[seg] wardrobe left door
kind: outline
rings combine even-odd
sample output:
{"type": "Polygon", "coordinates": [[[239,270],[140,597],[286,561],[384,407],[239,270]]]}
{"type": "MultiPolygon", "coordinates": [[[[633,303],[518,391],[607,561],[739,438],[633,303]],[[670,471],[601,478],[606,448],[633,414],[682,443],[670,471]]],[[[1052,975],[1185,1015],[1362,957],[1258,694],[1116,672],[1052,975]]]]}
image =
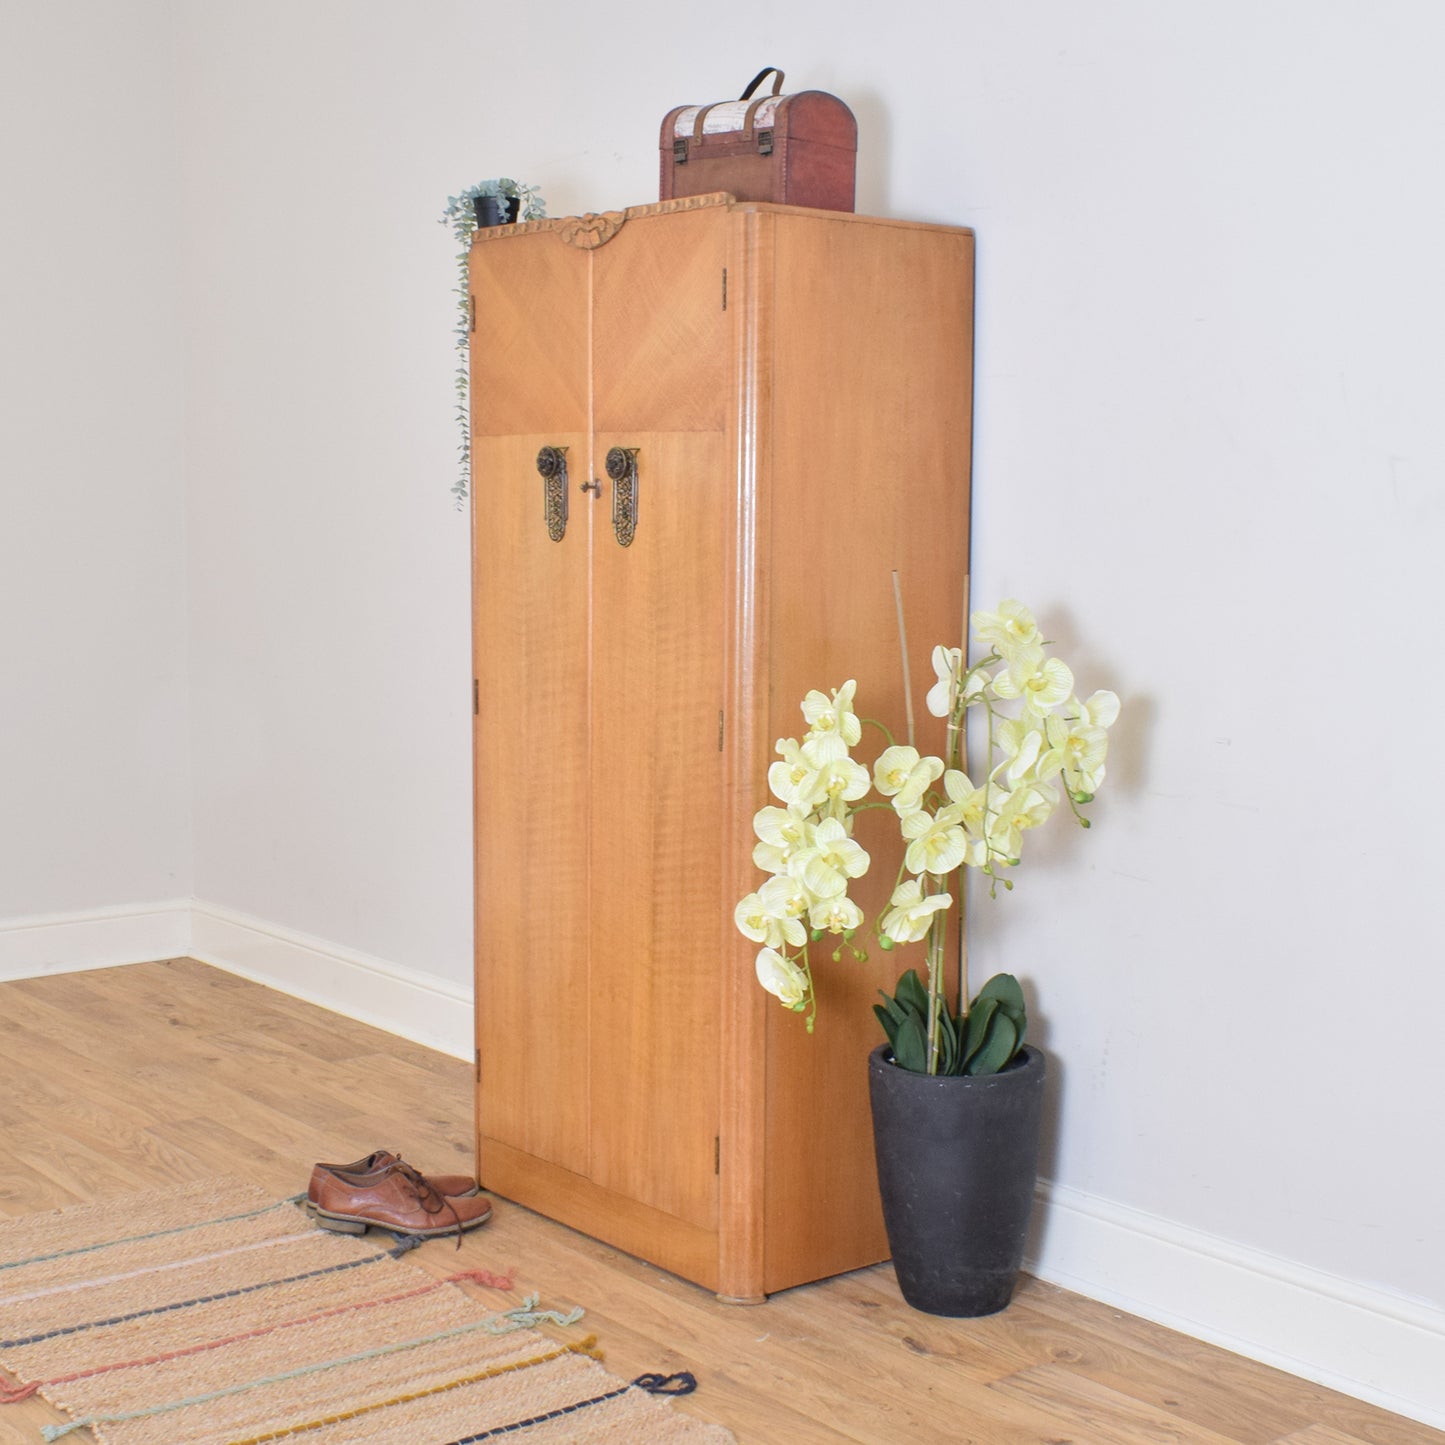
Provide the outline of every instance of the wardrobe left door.
{"type": "Polygon", "coordinates": [[[489,1146],[500,1145],[585,1176],[589,1168],[587,1072],[575,1064],[588,1050],[589,843],[586,822],[589,790],[588,679],[590,506],[580,486],[589,479],[588,256],[543,232],[477,238],[471,253],[470,283],[475,313],[472,347],[474,749],[479,1169],[487,1177],[489,1146]]]}

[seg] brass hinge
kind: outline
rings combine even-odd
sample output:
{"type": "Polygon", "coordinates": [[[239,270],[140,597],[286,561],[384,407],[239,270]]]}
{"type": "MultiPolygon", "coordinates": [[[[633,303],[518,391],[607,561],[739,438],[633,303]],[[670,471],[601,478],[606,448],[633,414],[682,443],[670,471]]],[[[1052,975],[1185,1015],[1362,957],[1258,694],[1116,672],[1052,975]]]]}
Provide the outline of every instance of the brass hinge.
{"type": "Polygon", "coordinates": [[[473,706],[474,716],[479,716],[479,680],[474,677],[473,684],[473,706]]]}
{"type": "Polygon", "coordinates": [[[724,744],[724,712],[720,708],[718,716],[718,750],[723,752],[724,744]]]}
{"type": "Polygon", "coordinates": [[[715,1175],[720,1175],[720,1136],[715,1136],[715,1175]]]}
{"type": "Polygon", "coordinates": [[[475,1054],[474,1076],[477,1084],[480,1084],[481,1061],[480,1056],[480,1052],[478,1049],[475,1054]]]}
{"type": "Polygon", "coordinates": [[[475,334],[476,328],[476,300],[475,295],[469,293],[468,298],[468,331],[475,334]]]}
{"type": "Polygon", "coordinates": [[[727,269],[724,268],[722,274],[722,310],[726,311],[728,303],[728,278],[727,269]]]}

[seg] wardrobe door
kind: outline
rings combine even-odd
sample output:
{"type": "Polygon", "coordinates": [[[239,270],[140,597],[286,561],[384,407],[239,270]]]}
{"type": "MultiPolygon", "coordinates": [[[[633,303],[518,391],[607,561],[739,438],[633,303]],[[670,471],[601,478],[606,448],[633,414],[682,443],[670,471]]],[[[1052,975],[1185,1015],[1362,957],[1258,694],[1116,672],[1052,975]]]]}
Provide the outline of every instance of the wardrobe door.
{"type": "Polygon", "coordinates": [[[722,829],[724,575],[731,495],[727,477],[728,317],[722,306],[727,214],[720,210],[631,219],[593,259],[594,459],[604,488],[593,508],[593,663],[591,825],[593,884],[590,1064],[593,1180],[602,1187],[704,1228],[717,1223],[718,975],[722,957],[719,840],[722,829]]]}
{"type": "Polygon", "coordinates": [[[476,852],[478,1121],[484,1177],[490,1140],[583,1174],[588,1163],[586,1071],[578,1066],[588,1038],[588,861],[589,753],[587,744],[588,518],[579,484],[587,478],[587,258],[547,232],[478,241],[473,250],[471,279],[477,323],[472,339],[476,852]]]}

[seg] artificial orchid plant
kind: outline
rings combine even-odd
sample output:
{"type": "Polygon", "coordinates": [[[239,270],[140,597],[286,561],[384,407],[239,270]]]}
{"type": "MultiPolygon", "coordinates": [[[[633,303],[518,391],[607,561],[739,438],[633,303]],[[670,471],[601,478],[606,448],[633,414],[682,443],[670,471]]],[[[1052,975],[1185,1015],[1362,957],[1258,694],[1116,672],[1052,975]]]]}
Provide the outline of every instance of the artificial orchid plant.
{"type": "Polygon", "coordinates": [[[760,984],[813,1027],[816,1009],[810,946],[836,934],[834,962],[846,952],[867,957],[854,940],[866,919],[847,891],[871,866],[870,855],[852,836],[854,815],[866,808],[892,807],[904,846],[889,904],[873,926],[881,949],[925,941],[927,984],[911,968],[876,1010],[897,1064],[919,1073],[993,1073],[1006,1066],[1022,1045],[1026,1023],[1022,992],[1011,974],[997,975],[970,1001],[964,976],[958,1015],[949,1014],[944,985],[947,918],[970,867],[1011,890],[1006,871],[1020,864],[1025,834],[1046,822],[1064,800],[1079,825],[1105,776],[1107,729],[1119,715],[1119,698],[1106,690],[1079,701],[1071,669],[1048,651],[1032,613],[1020,602],[1005,599],[993,612],[974,612],[970,626],[983,659],[969,667],[963,648],[935,647],[932,661],[938,678],[925,699],[930,714],[947,720],[945,757],[925,756],[872,720],[888,741],[870,770],[851,756],[863,737],[851,679],[830,694],[811,690],[801,705],[807,734],[778,741],[767,783],[778,803],[756,813],[754,861],[770,878],[738,904],[734,918],[743,935],[762,945],[755,967],[760,984]],[[971,776],[967,768],[967,712],[978,707],[986,717],[986,748],[982,772],[971,776]],[[888,801],[866,801],[871,791],[888,801]]]}

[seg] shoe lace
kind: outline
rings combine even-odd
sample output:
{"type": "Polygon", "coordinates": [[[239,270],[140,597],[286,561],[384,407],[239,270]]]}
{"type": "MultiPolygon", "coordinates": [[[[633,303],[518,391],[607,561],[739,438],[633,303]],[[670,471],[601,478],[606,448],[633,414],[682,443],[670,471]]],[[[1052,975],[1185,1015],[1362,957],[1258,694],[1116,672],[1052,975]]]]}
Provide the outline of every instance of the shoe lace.
{"type": "Polygon", "coordinates": [[[433,1216],[440,1215],[444,1211],[450,1214],[456,1237],[456,1249],[461,1248],[463,1229],[462,1220],[455,1207],[425,1175],[398,1157],[394,1168],[404,1179],[424,1212],[433,1216]]]}

